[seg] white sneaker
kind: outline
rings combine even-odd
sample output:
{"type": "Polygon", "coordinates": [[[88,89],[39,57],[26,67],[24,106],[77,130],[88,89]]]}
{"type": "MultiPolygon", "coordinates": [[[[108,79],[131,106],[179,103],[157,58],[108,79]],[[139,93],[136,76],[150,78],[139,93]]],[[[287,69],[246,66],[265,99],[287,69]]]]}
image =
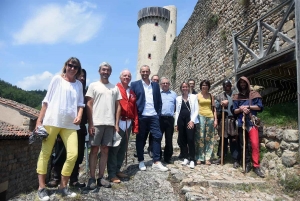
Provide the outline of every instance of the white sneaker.
{"type": "Polygon", "coordinates": [[[167,171],[168,171],[168,168],[164,166],[163,166],[161,162],[157,162],[159,163],[153,163],[152,168],[152,169],[157,170],[164,171],[162,172],[167,171]]]}
{"type": "Polygon", "coordinates": [[[195,166],[194,161],[191,161],[189,165],[190,168],[193,169],[194,169],[195,166]]]}
{"type": "Polygon", "coordinates": [[[188,159],[184,159],[184,161],[180,164],[185,165],[186,165],[190,162],[189,161],[188,159]]]}
{"type": "Polygon", "coordinates": [[[146,169],[146,167],[143,161],[142,160],[139,164],[139,168],[141,171],[145,171],[146,169]]]}

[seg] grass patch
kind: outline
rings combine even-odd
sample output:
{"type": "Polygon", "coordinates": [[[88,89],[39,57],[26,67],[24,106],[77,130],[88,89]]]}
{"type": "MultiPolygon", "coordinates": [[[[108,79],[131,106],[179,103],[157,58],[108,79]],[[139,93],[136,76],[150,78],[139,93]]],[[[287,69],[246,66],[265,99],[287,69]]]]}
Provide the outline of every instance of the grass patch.
{"type": "Polygon", "coordinates": [[[280,180],[280,184],[284,187],[284,192],[291,194],[295,193],[296,191],[300,191],[300,176],[293,174],[287,174],[285,178],[280,180]]]}
{"type": "Polygon", "coordinates": [[[272,107],[264,107],[264,109],[262,113],[258,113],[258,115],[262,120],[264,126],[273,126],[290,128],[294,129],[298,129],[298,120],[297,103],[287,102],[288,103],[283,103],[271,106],[272,107]]]}

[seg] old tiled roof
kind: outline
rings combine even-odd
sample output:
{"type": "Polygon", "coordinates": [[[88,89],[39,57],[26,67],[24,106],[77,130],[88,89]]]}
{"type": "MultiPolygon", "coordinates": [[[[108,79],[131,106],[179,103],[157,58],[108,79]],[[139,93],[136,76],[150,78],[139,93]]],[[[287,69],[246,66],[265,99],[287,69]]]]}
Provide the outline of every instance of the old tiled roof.
{"type": "Polygon", "coordinates": [[[28,129],[24,129],[14,125],[8,123],[0,120],[0,139],[16,139],[29,138],[30,132],[28,129]]]}
{"type": "Polygon", "coordinates": [[[31,118],[35,119],[38,118],[39,114],[39,110],[37,110],[28,106],[25,105],[12,100],[7,99],[0,97],[0,104],[2,104],[15,109],[19,111],[25,115],[30,117],[31,118]]]}

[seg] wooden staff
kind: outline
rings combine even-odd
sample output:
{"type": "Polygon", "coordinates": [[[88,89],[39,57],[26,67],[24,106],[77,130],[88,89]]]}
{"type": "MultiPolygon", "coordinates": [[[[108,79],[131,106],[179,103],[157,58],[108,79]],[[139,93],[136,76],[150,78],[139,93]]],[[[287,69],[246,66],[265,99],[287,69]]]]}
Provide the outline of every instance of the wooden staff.
{"type": "Polygon", "coordinates": [[[126,137],[126,145],[125,160],[125,166],[127,166],[127,161],[128,155],[127,151],[128,153],[128,134],[127,129],[128,131],[127,126],[127,117],[126,120],[126,125],[125,129],[126,137]]]}
{"type": "Polygon", "coordinates": [[[224,123],[225,118],[224,111],[224,106],[222,106],[222,129],[221,144],[221,165],[223,165],[224,157],[224,133],[225,127],[224,129],[225,125],[225,121],[224,123]]]}
{"type": "Polygon", "coordinates": [[[243,130],[243,169],[244,173],[246,173],[245,166],[245,153],[246,145],[245,132],[246,128],[245,123],[245,113],[243,113],[243,119],[242,117],[243,124],[243,128],[242,126],[243,130]]]}

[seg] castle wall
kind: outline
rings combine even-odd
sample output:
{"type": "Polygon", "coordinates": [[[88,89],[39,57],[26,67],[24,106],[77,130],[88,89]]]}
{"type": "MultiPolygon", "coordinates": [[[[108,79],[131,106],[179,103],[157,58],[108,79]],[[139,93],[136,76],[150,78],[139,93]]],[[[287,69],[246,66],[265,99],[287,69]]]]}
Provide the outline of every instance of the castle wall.
{"type": "MultiPolygon", "coordinates": [[[[234,70],[232,36],[234,31],[239,32],[263,16],[269,11],[280,4],[283,0],[267,0],[263,1],[257,0],[253,1],[247,0],[225,0],[221,1],[217,0],[199,0],[196,5],[193,13],[184,27],[171,46],[158,73],[160,77],[162,76],[169,77],[172,82],[171,89],[178,93],[180,84],[187,79],[192,78],[196,80],[196,90],[199,91],[199,85],[202,79],[209,79],[212,85],[225,78],[232,78],[233,84],[235,80],[233,76],[234,70]],[[212,16],[216,16],[218,20],[215,26],[211,22],[212,16]],[[249,5],[244,3],[249,1],[249,5]]],[[[295,18],[292,14],[283,27],[283,33],[294,39],[295,37],[295,18]]],[[[267,22],[273,26],[278,27],[280,21],[284,14],[284,11],[273,17],[268,17],[267,22]]],[[[272,33],[264,28],[263,32],[264,38],[268,39],[272,38],[272,33]]],[[[221,84],[213,87],[211,91],[215,94],[219,93],[222,89],[221,84]]],[[[287,44],[280,40],[280,47],[285,47],[287,44]]],[[[246,56],[246,62],[252,59],[248,56],[246,56]]]]}

